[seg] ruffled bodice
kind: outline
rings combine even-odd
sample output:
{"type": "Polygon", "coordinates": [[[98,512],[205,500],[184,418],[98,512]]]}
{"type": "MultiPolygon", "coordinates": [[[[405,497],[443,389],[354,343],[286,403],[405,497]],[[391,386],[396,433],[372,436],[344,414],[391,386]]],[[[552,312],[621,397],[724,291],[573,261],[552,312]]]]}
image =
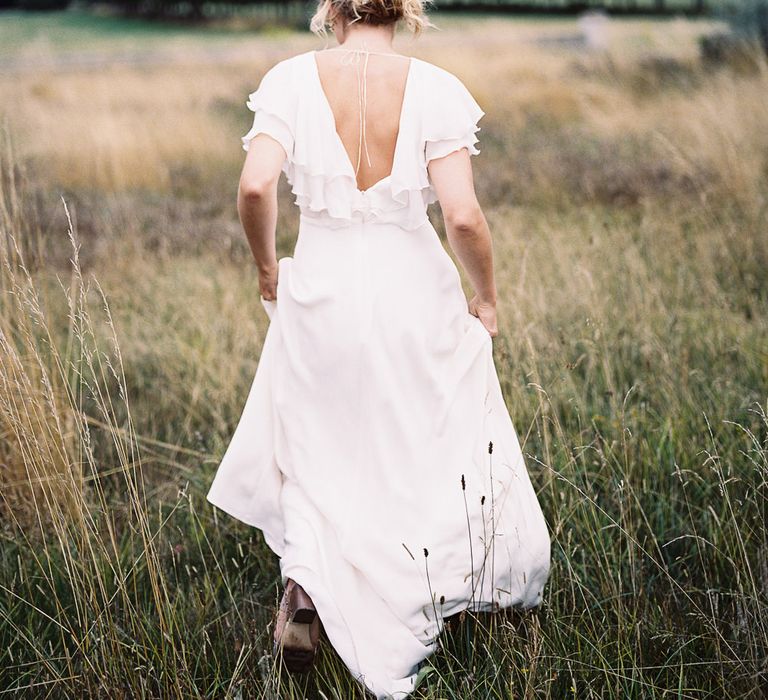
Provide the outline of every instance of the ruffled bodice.
{"type": "Polygon", "coordinates": [[[265,132],[282,145],[286,153],[283,169],[302,214],[332,228],[344,226],[354,221],[370,220],[396,224],[407,229],[415,229],[427,220],[427,205],[438,199],[427,170],[427,162],[464,147],[473,155],[478,154],[477,122],[485,114],[462,82],[449,71],[412,57],[407,77],[391,173],[366,190],[358,189],[354,170],[336,130],[333,113],[323,91],[313,50],[278,62],[264,75],[257,90],[250,95],[247,104],[254,113],[253,126],[242,139],[244,149],[248,150],[251,138],[265,132]]]}

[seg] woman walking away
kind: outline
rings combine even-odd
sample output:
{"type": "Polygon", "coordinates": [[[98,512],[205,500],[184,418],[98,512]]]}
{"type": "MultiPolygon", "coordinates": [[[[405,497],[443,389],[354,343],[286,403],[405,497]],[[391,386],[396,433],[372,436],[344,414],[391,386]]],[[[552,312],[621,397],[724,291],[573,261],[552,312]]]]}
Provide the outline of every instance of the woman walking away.
{"type": "Polygon", "coordinates": [[[256,374],[241,417],[210,490],[208,500],[231,515],[261,530],[269,547],[278,555],[284,591],[274,629],[275,648],[291,671],[306,671],[313,664],[321,629],[355,677],[378,698],[404,698],[412,691],[420,663],[434,651],[445,618],[465,609],[484,611],[539,605],[549,572],[550,536],[502,395],[491,348],[497,325],[491,236],[474,190],[471,156],[478,153],[477,123],[484,113],[460,79],[437,65],[394,51],[395,26],[403,24],[416,33],[428,25],[421,0],[322,0],[311,25],[320,36],[331,26],[339,45],[290,57],[271,67],[247,101],[255,120],[243,143],[247,152],[239,186],[238,210],[258,268],[261,300],[270,322],[256,374]],[[276,258],[277,182],[284,171],[301,212],[298,236],[292,256],[276,258]],[[463,293],[459,273],[427,216],[427,205],[439,200],[450,245],[475,290],[469,302],[463,293]]]}

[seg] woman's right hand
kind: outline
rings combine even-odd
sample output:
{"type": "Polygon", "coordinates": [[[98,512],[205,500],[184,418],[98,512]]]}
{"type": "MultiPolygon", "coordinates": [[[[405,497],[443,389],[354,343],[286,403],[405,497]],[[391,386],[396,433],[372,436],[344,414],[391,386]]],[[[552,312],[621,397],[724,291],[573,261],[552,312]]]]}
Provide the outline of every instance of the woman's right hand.
{"type": "Polygon", "coordinates": [[[468,301],[468,309],[471,314],[478,317],[486,329],[489,333],[491,337],[495,337],[498,333],[497,324],[497,316],[495,303],[484,301],[476,294],[468,301]]]}
{"type": "Polygon", "coordinates": [[[259,287],[262,298],[267,301],[272,301],[276,300],[277,294],[277,288],[279,265],[275,265],[259,270],[259,287]]]}

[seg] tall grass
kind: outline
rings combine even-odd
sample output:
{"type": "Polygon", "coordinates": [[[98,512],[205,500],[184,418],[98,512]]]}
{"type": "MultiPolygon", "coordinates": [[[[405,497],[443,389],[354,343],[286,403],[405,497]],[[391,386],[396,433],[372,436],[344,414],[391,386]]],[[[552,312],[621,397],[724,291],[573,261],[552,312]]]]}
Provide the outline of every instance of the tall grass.
{"type": "MultiPolygon", "coordinates": [[[[440,649],[424,668],[417,698],[760,698],[768,688],[768,259],[765,118],[768,114],[765,75],[706,75],[684,51],[677,58],[696,80],[646,92],[648,63],[530,49],[536,60],[500,55],[479,68],[467,61],[463,73],[478,96],[501,76],[516,76],[518,89],[494,104],[477,166],[478,189],[494,234],[501,309],[494,351],[503,389],[553,536],[553,568],[541,611],[525,614],[461,614],[450,621],[440,649]]],[[[364,696],[326,641],[315,671],[307,678],[287,676],[271,654],[270,624],[279,593],[277,564],[259,533],[215,512],[203,497],[244,402],[266,327],[255,278],[228,199],[237,165],[220,135],[199,139],[199,129],[238,105],[231,83],[212,103],[190,101],[196,135],[158,153],[154,145],[173,137],[166,125],[141,124],[135,141],[123,134],[105,151],[79,155],[72,143],[30,141],[18,124],[30,113],[24,100],[11,101],[14,141],[5,140],[0,167],[0,691],[10,697],[208,698],[355,698],[364,696]]],[[[165,96],[175,69],[171,66],[124,84],[122,103],[99,78],[80,118],[71,104],[61,113],[71,135],[102,108],[127,128],[157,100],[159,114],[169,115],[179,95],[205,94],[214,70],[185,75],[165,96]]],[[[88,80],[65,74],[50,94],[77,96],[88,80]]],[[[279,249],[289,255],[291,214],[281,218],[279,249]]],[[[222,117],[237,151],[236,124],[222,117]]],[[[477,34],[501,42],[504,30],[477,34]]],[[[4,94],[26,88],[2,83],[4,94]]]]}

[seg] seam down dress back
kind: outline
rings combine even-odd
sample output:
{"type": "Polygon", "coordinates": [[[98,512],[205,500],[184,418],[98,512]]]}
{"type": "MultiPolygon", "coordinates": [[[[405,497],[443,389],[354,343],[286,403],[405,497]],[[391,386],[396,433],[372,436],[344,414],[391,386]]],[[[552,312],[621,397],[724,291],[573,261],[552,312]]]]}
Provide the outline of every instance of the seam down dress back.
{"type": "Polygon", "coordinates": [[[403,699],[414,690],[418,669],[437,646],[444,619],[464,609],[485,611],[514,606],[526,608],[540,604],[550,565],[549,532],[502,395],[492,352],[492,340],[481,321],[469,312],[458,271],[427,217],[427,205],[438,200],[427,173],[427,162],[463,148],[477,155],[477,123],[484,113],[462,82],[452,72],[412,57],[407,77],[391,174],[364,191],[358,189],[353,166],[336,131],[333,113],[322,89],[314,50],[281,61],[268,70],[246,104],[254,113],[253,127],[242,140],[246,151],[253,136],[265,132],[282,144],[287,154],[283,168],[300,209],[299,232],[292,256],[280,258],[276,301],[261,300],[270,320],[254,379],[241,416],[207,496],[212,504],[262,531],[267,545],[279,556],[282,584],[292,577],[312,598],[330,642],[350,671],[377,698],[403,699]]]}

